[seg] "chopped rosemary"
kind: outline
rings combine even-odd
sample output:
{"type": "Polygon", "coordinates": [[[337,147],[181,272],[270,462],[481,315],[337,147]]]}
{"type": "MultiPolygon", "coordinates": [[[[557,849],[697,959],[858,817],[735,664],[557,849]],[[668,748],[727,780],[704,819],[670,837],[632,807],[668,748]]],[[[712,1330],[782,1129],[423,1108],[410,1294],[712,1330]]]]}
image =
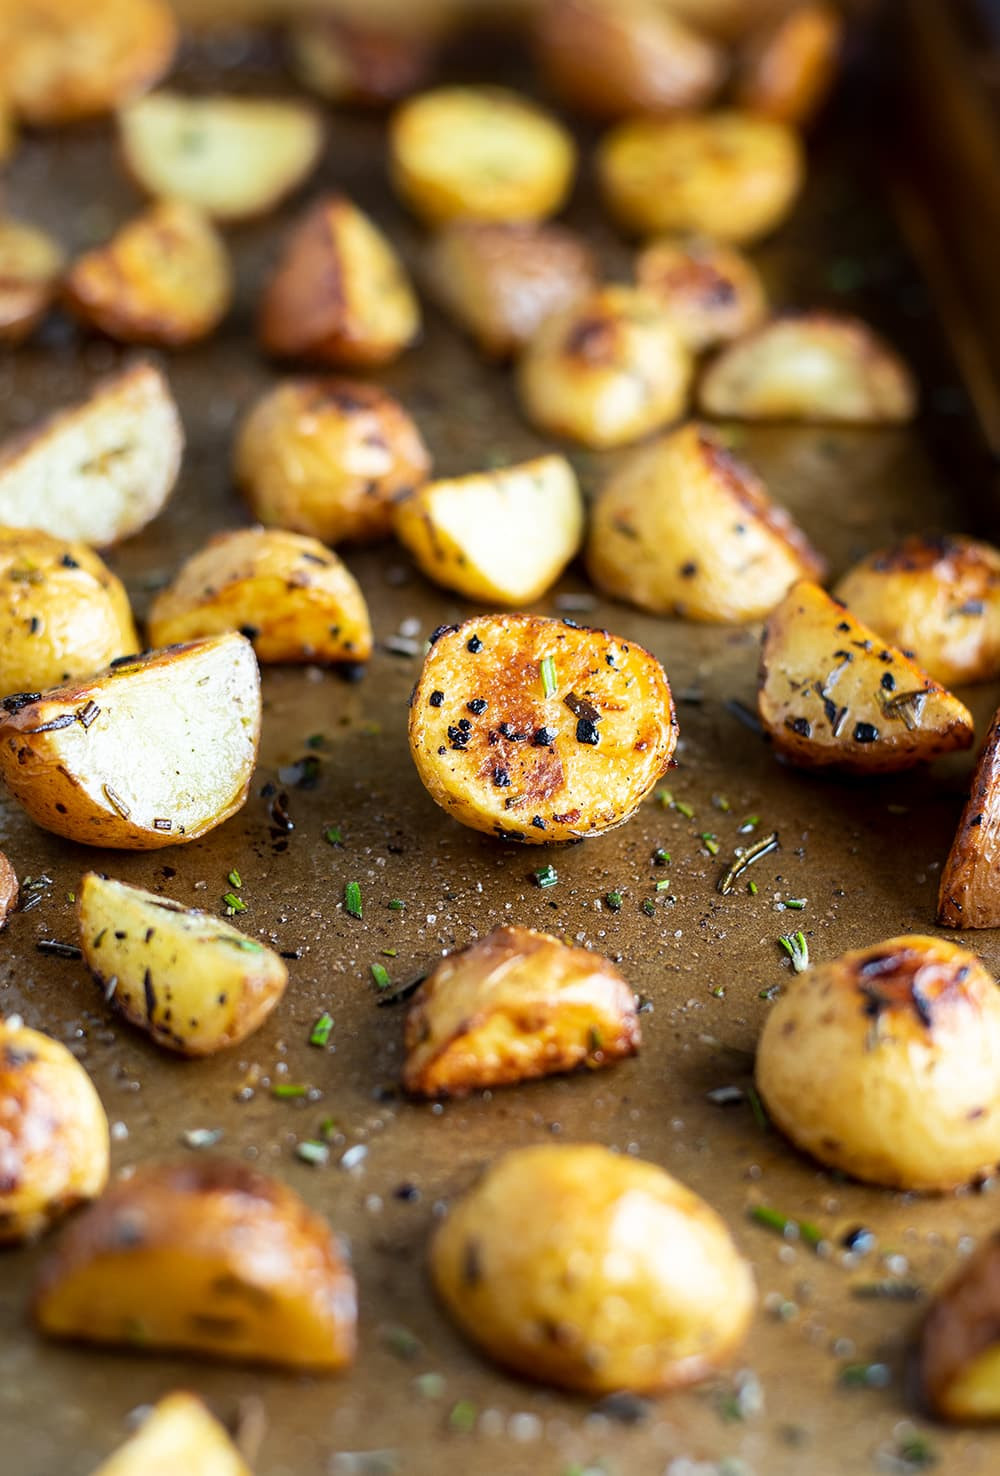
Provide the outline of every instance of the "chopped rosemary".
{"type": "Polygon", "coordinates": [[[409,1329],[401,1325],[391,1324],[380,1329],[381,1340],[386,1348],[400,1359],[409,1361],[418,1358],[423,1350],[423,1345],[418,1337],[409,1329]]]}
{"type": "Polygon", "coordinates": [[[805,971],[809,965],[809,954],[808,943],[803,933],[800,929],[796,934],[779,936],[778,942],[790,958],[793,972],[799,974],[805,971]]]}
{"type": "Polygon", "coordinates": [[[230,892],[224,895],[223,900],[227,910],[227,915],[231,915],[243,912],[247,910],[247,903],[233,892],[230,892]]]}
{"type": "Polygon", "coordinates": [[[745,818],[739,827],[739,834],[747,834],[756,829],[760,822],[760,817],[756,815],[752,815],[745,818]]]}
{"type": "Polygon", "coordinates": [[[807,904],[807,898],[789,898],[784,901],[783,905],[786,910],[804,910],[807,904]]]}
{"type": "Polygon", "coordinates": [[[670,878],[663,878],[655,880],[655,889],[657,893],[669,890],[671,883],[670,878]]]}
{"type": "Polygon", "coordinates": [[[787,1239],[798,1239],[815,1249],[824,1239],[823,1232],[815,1223],[805,1220],[799,1220],[786,1216],[779,1211],[764,1205],[759,1204],[749,1207],[748,1216],[753,1222],[781,1234],[787,1239]]]}
{"type": "Polygon", "coordinates": [[[651,917],[655,916],[655,902],[650,898],[645,898],[642,902],[642,910],[646,916],[651,917]]]}
{"type": "Polygon", "coordinates": [[[664,808],[670,808],[673,804],[673,796],[672,791],[666,788],[662,788],[656,791],[655,797],[658,803],[664,808]]]}
{"type": "Polygon", "coordinates": [[[556,885],[558,881],[558,874],[555,868],[551,863],[545,866],[536,870],[532,873],[533,879],[537,886],[544,889],[556,885]]]}
{"type": "Polygon", "coordinates": [[[451,1430],[459,1433],[468,1434],[474,1429],[478,1415],[477,1405],[468,1400],[460,1400],[452,1408],[448,1417],[448,1425],[451,1430]]]}
{"type": "Polygon", "coordinates": [[[610,911],[615,912],[620,912],[623,905],[623,897],[620,891],[615,890],[607,893],[604,898],[604,902],[610,911]]]}
{"type": "Polygon", "coordinates": [[[745,1096],[751,1110],[756,1126],[762,1131],[766,1132],[769,1128],[769,1120],[758,1092],[754,1085],[750,1084],[745,1088],[745,1096]]]}
{"type": "Polygon", "coordinates": [[[557,687],[555,660],[550,654],[542,659],[539,670],[543,689],[543,697],[548,698],[555,694],[557,687]]]}
{"type": "Polygon", "coordinates": [[[347,882],[345,887],[344,902],[345,909],[350,916],[361,920],[363,915],[361,889],[359,883],[355,881],[347,882]]]}
{"type": "Polygon", "coordinates": [[[720,848],[716,836],[710,832],[701,832],[700,838],[709,854],[713,856],[717,855],[720,848]]]}
{"type": "Polygon", "coordinates": [[[373,979],[376,985],[380,990],[384,990],[390,986],[390,979],[385,966],[380,963],[376,962],[370,965],[370,971],[373,979]]]}
{"type": "Polygon", "coordinates": [[[394,898],[389,901],[388,906],[390,910],[399,911],[404,910],[406,905],[402,899],[394,898]]]}
{"type": "Polygon", "coordinates": [[[302,1140],[296,1146],[296,1155],[302,1160],[314,1166],[320,1166],[326,1164],[329,1160],[329,1149],[328,1145],[317,1140],[302,1140]]]}
{"type": "Polygon", "coordinates": [[[381,950],[382,955],[386,957],[394,958],[398,956],[398,950],[394,948],[385,948],[381,950]]]}
{"type": "Polygon", "coordinates": [[[330,846],[340,846],[343,842],[343,837],[342,832],[339,826],[330,826],[324,832],[324,839],[330,846]]]}
{"type": "Polygon", "coordinates": [[[927,1437],[916,1430],[899,1438],[895,1453],[899,1460],[910,1468],[915,1470],[926,1469],[936,1464],[938,1460],[937,1453],[927,1437]]]}
{"type": "Polygon", "coordinates": [[[272,1097],[281,1100],[304,1098],[308,1095],[309,1087],[304,1084],[283,1082],[272,1085],[271,1092],[272,1097]]]}
{"type": "Polygon", "coordinates": [[[690,820],[694,818],[694,812],[692,807],[683,802],[674,800],[672,807],[686,818],[690,820]]]}
{"type": "MultiPolygon", "coordinates": [[[[737,857],[717,882],[717,891],[724,896],[732,892],[737,882],[747,868],[780,846],[777,832],[772,832],[747,848],[737,857]]],[[[757,888],[751,883],[754,895],[757,888]]]]}
{"type": "Polygon", "coordinates": [[[712,796],[712,803],[714,807],[723,812],[728,812],[731,808],[730,802],[726,796],[722,794],[716,794],[712,796]]]}
{"type": "Polygon", "coordinates": [[[242,879],[240,873],[234,869],[228,873],[227,879],[231,887],[238,890],[242,888],[242,879]]]}
{"type": "Polygon", "coordinates": [[[315,1022],[310,1033],[309,1040],[310,1045],[318,1047],[325,1047],[328,1043],[334,1023],[333,1019],[328,1012],[323,1012],[315,1022]]]}
{"type": "Polygon", "coordinates": [[[843,1365],[838,1372],[838,1382],[842,1387],[853,1388],[887,1388],[891,1378],[890,1369],[883,1363],[873,1362],[871,1363],[851,1363],[843,1365]]]}
{"type": "Polygon", "coordinates": [[[756,883],[752,879],[748,881],[747,886],[748,893],[753,896],[758,895],[758,888],[756,883]]]}
{"type": "Polygon", "coordinates": [[[665,866],[671,862],[671,854],[663,848],[657,848],[652,855],[653,864],[657,866],[665,866]]]}

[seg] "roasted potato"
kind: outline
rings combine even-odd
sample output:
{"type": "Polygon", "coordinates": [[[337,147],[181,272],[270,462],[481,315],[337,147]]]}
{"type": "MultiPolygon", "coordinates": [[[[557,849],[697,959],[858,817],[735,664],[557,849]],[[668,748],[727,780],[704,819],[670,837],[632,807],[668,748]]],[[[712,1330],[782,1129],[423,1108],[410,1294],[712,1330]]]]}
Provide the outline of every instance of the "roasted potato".
{"type": "Polygon", "coordinates": [[[100,1194],[107,1182],[109,1159],[109,1126],[101,1102],[88,1074],[63,1044],[16,1021],[0,1021],[0,1246],[33,1238],[73,1207],[100,1194]]]}
{"type": "Polygon", "coordinates": [[[17,145],[18,135],[13,111],[6,96],[0,96],[0,164],[4,163],[13,153],[17,145]]]}
{"type": "Polygon", "coordinates": [[[263,215],[272,210],[307,178],[318,162],[323,144],[323,129],[315,108],[299,100],[224,95],[191,97],[164,90],[151,94],[122,109],[118,116],[121,145],[126,166],[136,183],[151,196],[187,202],[218,221],[235,222],[263,215]]]}
{"type": "Polygon", "coordinates": [[[973,719],[963,704],[919,667],[906,653],[888,644],[817,585],[804,580],[794,586],[770,615],[764,633],[758,683],[758,711],[776,753],[801,767],[833,767],[861,775],[900,771],[951,751],[969,748],[973,741],[973,719]]]}
{"type": "Polygon", "coordinates": [[[436,632],[411,701],[408,738],[418,773],[433,799],[465,825],[508,839],[542,844],[593,835],[625,823],[669,765],[678,730],[669,684],[660,664],[641,647],[598,630],[579,629],[573,622],[526,615],[485,615],[436,632]]]}
{"type": "Polygon", "coordinates": [[[916,1364],[924,1401],[939,1419],[960,1423],[977,1423],[1000,1420],[1000,1233],[994,1232],[960,1268],[955,1276],[934,1297],[920,1328],[916,1364]]]}
{"type": "Polygon", "coordinates": [[[64,282],[64,301],[76,317],[118,341],[178,348],[206,337],[218,326],[228,309],[232,294],[232,273],[226,248],[219,233],[199,208],[181,201],[160,201],[126,225],[106,245],[87,252],[73,264],[64,282]]]}
{"type": "Polygon", "coordinates": [[[442,960],[420,987],[406,1020],[403,1084],[408,1093],[424,1097],[465,1095],[474,1090],[520,1082],[585,1066],[596,1068],[636,1053],[641,1042],[635,995],[611,961],[583,948],[570,947],[551,936],[520,927],[504,927],[442,960]]]}
{"type": "Polygon", "coordinates": [[[76,915],[84,961],[117,1009],[158,1044],[186,1056],[207,1056],[242,1041],[258,1029],[280,1000],[287,984],[287,968],[278,954],[218,918],[163,897],[91,872],[83,876],[77,896],[76,915]]]}
{"type": "Polygon", "coordinates": [[[668,315],[649,294],[625,285],[603,286],[562,311],[548,316],[528,345],[519,363],[517,381],[520,400],[527,418],[542,431],[574,439],[590,447],[605,448],[625,444],[679,417],[685,409],[692,369],[690,356],[668,315]]]}
{"type": "Polygon", "coordinates": [[[25,340],[43,318],[55,296],[64,263],[63,251],[50,236],[36,227],[8,218],[0,218],[0,343],[16,344],[25,340]]]}
{"type": "Polygon", "coordinates": [[[42,694],[21,693],[0,701],[0,777],[37,826],[83,844],[124,849],[152,849],[194,841],[236,813],[245,802],[256,759],[261,713],[260,677],[252,647],[242,635],[230,634],[117,662],[100,674],[42,694]]]}
{"type": "Polygon", "coordinates": [[[311,535],[328,544],[377,541],[393,532],[393,503],[426,480],[431,468],[430,455],[417,426],[400,403],[376,385],[341,378],[283,380],[254,403],[239,429],[234,458],[235,476],[254,516],[263,523],[311,535]]]}
{"type": "Polygon", "coordinates": [[[239,1161],[201,1157],[181,1163],[142,1163],[75,1221],[41,1270],[34,1310],[40,1329],[50,1336],[94,1343],[184,1351],[236,1361],[274,1364],[319,1373],[339,1370],[352,1361],[355,1348],[356,1298],[353,1275],[328,1225],[286,1186],[239,1161]]]}
{"type": "Polygon", "coordinates": [[[163,646],[237,629],[251,641],[259,661],[266,663],[354,663],[368,661],[372,647],[372,632],[365,599],[355,579],[336,554],[311,537],[276,529],[252,528],[217,533],[183,565],[171,584],[154,598],[149,617],[149,635],[154,646],[163,646]]]}
{"type": "Polygon", "coordinates": [[[1000,673],[1000,549],[961,535],[911,535],[895,546],[868,555],[851,568],[838,583],[836,593],[857,615],[886,639],[914,653],[917,660],[937,681],[951,685],[994,680],[1000,673]]]}
{"type": "Polygon", "coordinates": [[[419,336],[421,321],[419,304],[404,268],[388,239],[360,209],[342,195],[328,195],[313,204],[288,237],[278,264],[264,291],[257,330],[264,349],[275,356],[299,358],[340,367],[377,367],[391,362],[419,336]]]}
{"type": "Polygon", "coordinates": [[[138,532],[160,512],[175,485],[184,445],[183,427],[166,378],[151,364],[138,363],[98,383],[87,399],[50,417],[0,446],[0,526],[38,530],[56,537],[102,546],[116,543],[138,532]]]}
{"type": "Polygon", "coordinates": [[[547,592],[579,549],[584,529],[583,504],[575,473],[565,457],[550,455],[508,467],[427,483],[395,506],[395,531],[427,577],[473,601],[515,606],[533,603],[547,592]]]}
{"type": "Polygon", "coordinates": [[[756,1304],[752,1273],[736,1249],[722,1220],[705,1202],[657,1166],[596,1145],[532,1146],[506,1153],[453,1208],[434,1233],[430,1267],[437,1292],[460,1328],[495,1360],[517,1372],[561,1387],[598,1395],[624,1389],[642,1393],[681,1387],[709,1376],[742,1342],[756,1304]]]}
{"type": "Polygon", "coordinates": [[[698,395],[701,409],[708,415],[739,419],[871,424],[906,422],[916,413],[917,390],[909,369],[890,347],[860,320],[819,311],[776,318],[722,349],[701,378],[698,395]]]}
{"type": "Polygon", "coordinates": [[[926,1192],[951,1190],[995,1169],[1000,1157],[1000,989],[973,954],[939,938],[909,935],[846,953],[792,978],[767,1017],[757,1052],[756,1082],[771,1119],[797,1146],[827,1166],[862,1180],[897,1189],[926,1192]]]}
{"type": "Polygon", "coordinates": [[[79,0],[9,0],[0,10],[0,94],[8,97],[16,112],[34,126],[60,125],[109,112],[152,86],[170,69],[178,45],[178,29],[169,0],[102,0],[96,5],[81,4],[79,0]]]}
{"type": "Polygon", "coordinates": [[[460,219],[515,222],[543,219],[559,210],[570,191],[576,166],[575,145],[564,127],[531,100],[497,87],[451,86],[428,91],[400,105],[390,124],[389,159],[392,180],[403,201],[432,227],[460,219]]]}
{"type": "Polygon", "coordinates": [[[19,899],[19,884],[15,870],[5,853],[0,852],[0,929],[4,926],[10,914],[16,909],[19,899]]]}
{"type": "Polygon", "coordinates": [[[999,712],[994,715],[973,775],[969,798],[963,810],[949,854],[942,871],[939,889],[937,920],[939,925],[960,929],[1000,927],[1000,875],[997,864],[1000,853],[1000,716],[999,712]]]}
{"type": "Polygon", "coordinates": [[[159,1400],[137,1429],[92,1476],[176,1476],[182,1471],[188,1476],[253,1476],[222,1424],[212,1416],[202,1401],[193,1394],[176,1391],[159,1400]]]}
{"type": "Polygon", "coordinates": [[[835,77],[844,28],[843,15],[834,5],[808,0],[777,21],[749,44],[740,67],[735,90],[737,103],[748,111],[789,124],[801,126],[809,121],[825,100],[835,77]]]}
{"type": "Polygon", "coordinates": [[[483,351],[492,358],[507,358],[525,347],[546,317],[567,307],[596,288],[595,263],[590,249],[574,234],[560,226],[548,224],[458,221],[440,231],[431,244],[427,258],[427,277],[432,294],[450,317],[471,334],[483,351]]]}
{"type": "Polygon", "coordinates": [[[734,623],[759,619],[768,613],[798,579],[822,577],[825,564],[787,512],[771,501],[762,482],[705,427],[691,423],[630,454],[600,491],[593,508],[587,552],[588,571],[599,588],[619,599],[654,612],[703,621],[734,623]]]}
{"type": "Polygon", "coordinates": [[[397,101],[426,84],[432,68],[435,50],[430,39],[387,26],[359,23],[336,13],[306,13],[293,18],[287,34],[290,68],[300,83],[327,100],[337,104],[381,105],[397,101]]]}
{"type": "Polygon", "coordinates": [[[636,261],[636,284],[656,299],[669,315],[678,333],[694,353],[724,341],[741,336],[759,323],[766,315],[767,303],[764,285],[754,265],[743,253],[726,244],[697,237],[665,238],[655,240],[640,251],[636,261]]]}
{"type": "Polygon", "coordinates": [[[122,584],[90,547],[35,531],[0,528],[0,696],[14,692],[41,691],[104,666],[116,658],[138,652],[139,645],[127,594],[122,584]]]}
{"type": "Polygon", "coordinates": [[[602,139],[597,160],[600,186],[609,209],[623,227],[642,236],[690,232],[740,244],[754,241],[776,228],[789,212],[804,179],[802,147],[795,133],[782,124],[733,110],[667,119],[638,117],[621,123],[602,139]]]}

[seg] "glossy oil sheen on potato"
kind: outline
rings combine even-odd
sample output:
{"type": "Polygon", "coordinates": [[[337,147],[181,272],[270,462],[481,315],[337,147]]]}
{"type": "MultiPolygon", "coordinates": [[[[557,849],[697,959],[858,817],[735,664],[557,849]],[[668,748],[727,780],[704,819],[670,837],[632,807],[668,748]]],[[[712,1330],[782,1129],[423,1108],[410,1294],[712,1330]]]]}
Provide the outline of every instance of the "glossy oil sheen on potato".
{"type": "Polygon", "coordinates": [[[251,1476],[251,1472],[222,1424],[212,1416],[202,1401],[193,1394],[178,1391],[159,1400],[136,1431],[94,1472],[92,1476],[176,1476],[182,1472],[187,1476],[251,1476]]]}
{"type": "Polygon", "coordinates": [[[923,1399],[938,1418],[964,1424],[1000,1421],[1000,1234],[994,1232],[935,1295],[919,1331],[916,1367],[923,1399]]]}
{"type": "Polygon", "coordinates": [[[1000,713],[996,713],[990,725],[972,779],[969,797],[963,810],[949,854],[942,870],[938,899],[937,922],[942,926],[957,928],[991,928],[1000,926],[1000,713]]]}

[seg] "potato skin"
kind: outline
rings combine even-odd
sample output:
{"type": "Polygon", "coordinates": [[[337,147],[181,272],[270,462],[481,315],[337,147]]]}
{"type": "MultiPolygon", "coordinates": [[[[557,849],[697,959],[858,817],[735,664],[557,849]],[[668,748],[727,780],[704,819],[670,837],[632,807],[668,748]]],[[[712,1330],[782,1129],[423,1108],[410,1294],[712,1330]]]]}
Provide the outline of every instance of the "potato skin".
{"type": "Polygon", "coordinates": [[[71,1208],[100,1194],[107,1182],[109,1158],[109,1130],[106,1115],[88,1074],[66,1047],[50,1037],[22,1025],[0,1020],[0,1246],[36,1237],[71,1208]]]}
{"type": "Polygon", "coordinates": [[[679,1388],[709,1376],[740,1344],[750,1321],[756,1297],[751,1272],[735,1248],[723,1222],[706,1203],[658,1167],[595,1145],[544,1145],[507,1152],[453,1208],[434,1233],[430,1269],[439,1296],[461,1329],[496,1361],[517,1372],[560,1387],[597,1395],[627,1388],[639,1393],[679,1388]]]}
{"type": "Polygon", "coordinates": [[[292,18],[287,37],[291,70],[301,84],[331,102],[377,107],[397,101],[425,84],[433,66],[434,50],[429,38],[400,32],[389,26],[363,25],[335,14],[306,14],[292,18]]]}
{"type": "Polygon", "coordinates": [[[976,765],[968,798],[942,871],[938,897],[937,922],[942,926],[959,929],[1000,927],[1000,877],[997,866],[1000,843],[1000,715],[999,711],[993,717],[976,765]]]}
{"type": "Polygon", "coordinates": [[[917,1373],[924,1402],[939,1419],[961,1423],[996,1421],[1000,1414],[1000,1233],[994,1232],[961,1266],[948,1283],[937,1292],[923,1320],[917,1343],[917,1373]]]}
{"type": "MultiPolygon", "coordinates": [[[[0,218],[0,343],[18,344],[26,340],[43,318],[55,296],[64,261],[64,253],[54,240],[38,228],[10,218],[0,218]]],[[[2,137],[0,137],[0,158],[3,154],[2,137]]],[[[4,131],[0,114],[0,135],[4,131]]]]}
{"type": "Polygon", "coordinates": [[[200,1398],[187,1392],[174,1392],[159,1400],[137,1430],[94,1472],[92,1476],[177,1476],[178,1462],[189,1476],[253,1476],[223,1425],[212,1416],[200,1398]]]}
{"type": "Polygon", "coordinates": [[[688,348],[697,353],[715,344],[740,336],[756,326],[766,314],[767,302],[763,282],[751,260],[732,246],[697,237],[662,237],[651,242],[638,253],[635,270],[637,285],[661,302],[688,348]]]}
{"type": "Polygon", "coordinates": [[[6,854],[0,851],[0,929],[4,926],[9,916],[17,907],[19,899],[19,882],[14,868],[6,854]]]}
{"type": "Polygon", "coordinates": [[[183,1351],[233,1361],[271,1364],[321,1373],[338,1370],[351,1362],[355,1351],[356,1297],[353,1276],[327,1224],[284,1185],[238,1161],[200,1156],[196,1161],[141,1163],[130,1177],[116,1181],[99,1201],[75,1220],[41,1270],[35,1296],[35,1316],[40,1329],[49,1336],[89,1342],[183,1351]]]}
{"type": "Polygon", "coordinates": [[[860,775],[900,771],[951,751],[971,747],[974,723],[968,710],[901,651],[881,641],[878,636],[817,585],[804,580],[793,587],[769,617],[763,636],[758,691],[758,712],[775,751],[790,762],[803,767],[833,767],[860,775]]]}
{"type": "Polygon", "coordinates": [[[669,765],[678,733],[670,687],[660,664],[642,648],[601,631],[583,630],[568,622],[527,615],[504,614],[478,617],[436,633],[410,704],[409,742],[418,773],[433,799],[463,824],[507,839],[543,844],[596,834],[626,822],[669,765]],[[541,666],[550,656],[554,663],[552,696],[545,697],[541,666]],[[470,703],[487,705],[478,712],[470,703]]]}
{"type": "Polygon", "coordinates": [[[806,1],[749,44],[743,59],[735,90],[736,102],[748,111],[789,124],[802,126],[812,118],[825,100],[835,78],[844,29],[843,15],[833,5],[806,1]]]}
{"type": "Polygon", "coordinates": [[[1000,1056],[1000,990],[975,956],[945,940],[912,934],[851,952],[792,977],[768,1015],[758,1048],[755,1080],[772,1120],[798,1147],[821,1162],[861,1180],[896,1189],[932,1192],[952,1190],[994,1170],[1000,1158],[1000,1086],[995,1065],[1000,1056]]]}
{"type": "Polygon", "coordinates": [[[825,564],[786,512],[771,501],[761,481],[705,427],[693,422],[630,454],[599,493],[593,509],[587,555],[588,571],[599,588],[619,599],[650,611],[701,621],[735,623],[763,618],[799,578],[821,578],[825,564]]]}
{"type": "Polygon", "coordinates": [[[416,1096],[463,1096],[474,1090],[520,1082],[585,1066],[595,1068],[636,1053],[640,1045],[640,1034],[635,995],[611,961],[583,948],[571,948],[550,935],[523,928],[500,928],[440,962],[419,989],[408,1014],[405,1032],[406,1057],[402,1077],[405,1090],[416,1096]]]}

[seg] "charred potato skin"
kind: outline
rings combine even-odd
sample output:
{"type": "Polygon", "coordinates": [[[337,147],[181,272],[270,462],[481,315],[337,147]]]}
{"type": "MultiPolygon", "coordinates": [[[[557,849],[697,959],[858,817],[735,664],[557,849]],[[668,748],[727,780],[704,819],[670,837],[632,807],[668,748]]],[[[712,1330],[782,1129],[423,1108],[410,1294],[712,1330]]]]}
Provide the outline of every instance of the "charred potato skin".
{"type": "Polygon", "coordinates": [[[997,885],[998,843],[1000,839],[1000,715],[998,711],[993,718],[976,765],[969,797],[963,810],[949,854],[942,871],[938,900],[937,920],[940,926],[958,929],[990,928],[1000,926],[1000,890],[997,885]]]}
{"type": "Polygon", "coordinates": [[[784,17],[772,28],[747,47],[736,87],[736,102],[750,112],[800,127],[809,122],[822,105],[835,79],[844,30],[843,16],[833,5],[806,2],[784,17]]]}
{"type": "Polygon", "coordinates": [[[223,1425],[211,1415],[202,1400],[193,1394],[179,1390],[159,1400],[141,1426],[94,1472],[92,1476],[174,1476],[179,1459],[187,1471],[197,1476],[253,1476],[223,1425]]]}
{"type": "Polygon", "coordinates": [[[404,1090],[418,1097],[461,1096],[478,1089],[519,1082],[584,1066],[596,1068],[636,1053],[641,1042],[635,996],[615,965],[586,949],[569,947],[551,936],[522,928],[501,928],[441,962],[418,991],[406,1021],[404,1090]]]}
{"type": "Polygon", "coordinates": [[[165,1348],[243,1362],[263,1363],[321,1372],[335,1372],[353,1361],[356,1336],[356,1296],[353,1276],[327,1225],[287,1187],[235,1160],[207,1158],[179,1163],[144,1163],[128,1178],[115,1182],[98,1202],[74,1222],[40,1272],[33,1309],[40,1329],[49,1336],[87,1342],[165,1348]]]}
{"type": "Polygon", "coordinates": [[[369,28],[337,15],[303,14],[292,23],[288,37],[291,68],[298,80],[312,91],[332,102],[378,107],[393,103],[425,84],[432,69],[435,47],[429,38],[398,32],[388,25],[369,28]]]}
{"type": "MultiPolygon", "coordinates": [[[[25,341],[42,320],[55,297],[65,258],[60,247],[43,231],[19,221],[0,218],[0,343],[16,345],[25,341]]],[[[0,158],[3,154],[2,136],[0,138],[0,158]]],[[[2,115],[0,117],[0,137],[3,132],[2,115]]]]}
{"type": "Polygon", "coordinates": [[[695,353],[748,332],[764,319],[768,306],[763,283],[751,260],[731,246],[697,237],[684,239],[667,237],[652,241],[639,252],[636,262],[636,280],[639,287],[661,302],[687,346],[695,353]]]}
{"type": "Polygon", "coordinates": [[[1000,1233],[994,1232],[935,1296],[920,1326],[916,1349],[916,1370],[924,1403],[938,1419],[963,1423],[996,1420],[1000,1414],[995,1377],[1000,1351],[1000,1233]],[[986,1399],[982,1388],[970,1388],[970,1383],[987,1362],[994,1374],[986,1399]]]}

